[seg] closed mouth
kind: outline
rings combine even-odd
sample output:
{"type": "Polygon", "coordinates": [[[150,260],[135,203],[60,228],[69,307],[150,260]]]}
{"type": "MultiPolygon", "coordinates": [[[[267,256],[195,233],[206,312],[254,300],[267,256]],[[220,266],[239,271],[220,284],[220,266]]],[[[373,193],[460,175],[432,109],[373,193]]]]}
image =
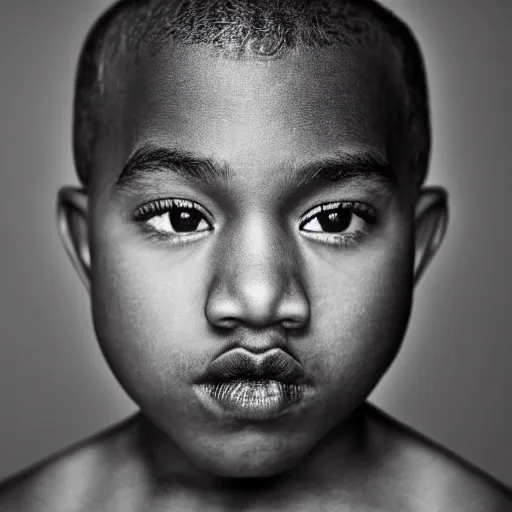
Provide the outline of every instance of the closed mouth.
{"type": "Polygon", "coordinates": [[[236,380],[266,381],[273,380],[291,384],[298,384],[304,380],[304,369],[296,359],[281,349],[275,348],[262,353],[253,353],[241,348],[237,348],[223,354],[210,363],[206,372],[200,382],[211,383],[226,382],[236,380]]]}
{"type": "Polygon", "coordinates": [[[307,388],[304,369],[296,359],[280,349],[273,349],[261,354],[255,354],[241,348],[236,348],[220,356],[210,364],[207,371],[203,377],[195,386],[199,396],[206,401],[208,405],[222,411],[232,417],[243,419],[262,420],[271,418],[282,414],[293,405],[301,401],[307,388]]]}

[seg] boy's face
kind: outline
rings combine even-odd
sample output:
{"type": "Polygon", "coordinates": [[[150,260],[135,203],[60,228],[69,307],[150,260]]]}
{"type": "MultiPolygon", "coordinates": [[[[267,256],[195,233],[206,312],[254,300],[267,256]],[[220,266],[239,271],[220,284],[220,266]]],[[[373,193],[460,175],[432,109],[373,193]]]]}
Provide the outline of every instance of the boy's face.
{"type": "Polygon", "coordinates": [[[393,358],[401,342],[409,315],[413,282],[414,236],[414,182],[401,147],[400,76],[380,66],[371,54],[338,48],[266,61],[233,61],[193,47],[168,49],[122,77],[129,85],[112,111],[110,135],[104,138],[90,192],[91,293],[95,328],[103,350],[117,377],[145,414],[201,468],[225,476],[261,476],[275,474],[293,467],[316,443],[364,401],[393,358]]]}

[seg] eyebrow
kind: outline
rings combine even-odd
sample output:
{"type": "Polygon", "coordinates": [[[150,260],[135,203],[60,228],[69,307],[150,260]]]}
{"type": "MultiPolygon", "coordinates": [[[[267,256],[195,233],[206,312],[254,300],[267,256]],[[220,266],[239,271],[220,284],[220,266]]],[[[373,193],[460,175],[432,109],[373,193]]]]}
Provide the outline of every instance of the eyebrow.
{"type": "MultiPolygon", "coordinates": [[[[369,149],[363,149],[355,151],[341,151],[332,155],[304,164],[293,164],[289,166],[289,173],[287,181],[295,193],[316,185],[343,182],[349,181],[372,184],[386,191],[392,191],[396,184],[396,176],[392,167],[379,152],[369,149]]],[[[232,172],[228,166],[215,161],[214,159],[198,156],[184,150],[160,146],[152,142],[148,142],[135,151],[123,169],[117,181],[117,187],[122,188],[132,186],[152,173],[161,172],[169,172],[187,181],[191,180],[207,186],[224,186],[232,180],[232,172]]]]}
{"type": "Polygon", "coordinates": [[[227,166],[219,164],[210,158],[204,158],[196,156],[189,152],[179,149],[162,147],[153,143],[146,143],[134,152],[123,169],[117,181],[117,187],[124,188],[132,185],[149,174],[163,171],[172,173],[185,180],[192,180],[208,186],[221,183],[225,183],[230,180],[231,174],[227,166]]]}
{"type": "Polygon", "coordinates": [[[393,168],[379,152],[369,149],[362,149],[348,152],[344,151],[304,165],[296,166],[292,173],[291,181],[296,191],[302,190],[319,183],[324,184],[346,182],[372,184],[388,192],[395,190],[397,177],[393,168]]]}

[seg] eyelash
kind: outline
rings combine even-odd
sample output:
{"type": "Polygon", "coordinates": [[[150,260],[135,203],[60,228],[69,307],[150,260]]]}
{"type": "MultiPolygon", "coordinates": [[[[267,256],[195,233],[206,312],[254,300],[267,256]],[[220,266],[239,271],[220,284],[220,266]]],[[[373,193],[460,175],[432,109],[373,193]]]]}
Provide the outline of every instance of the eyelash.
{"type": "Polygon", "coordinates": [[[352,212],[368,217],[369,221],[373,217],[375,217],[375,213],[374,209],[365,203],[354,201],[339,201],[335,202],[332,202],[321,204],[313,208],[301,217],[300,221],[301,225],[319,213],[338,209],[339,208],[346,209],[352,212]]]}
{"type": "Polygon", "coordinates": [[[153,236],[160,240],[169,241],[177,245],[181,245],[193,242],[205,237],[209,232],[213,230],[211,217],[207,211],[197,203],[189,200],[178,198],[172,199],[161,199],[144,204],[137,209],[134,214],[134,220],[143,224],[152,218],[169,213],[174,208],[184,208],[198,211],[204,218],[211,229],[198,232],[188,232],[177,235],[161,232],[145,224],[146,230],[153,236]]]}
{"type": "MultiPolygon", "coordinates": [[[[368,204],[356,201],[341,201],[322,204],[311,209],[299,219],[299,227],[304,237],[332,245],[346,247],[352,247],[364,239],[367,234],[366,229],[348,233],[332,233],[303,230],[303,227],[321,213],[339,210],[346,210],[364,220],[366,224],[371,225],[376,223],[376,211],[368,204]]],[[[134,220],[143,224],[153,217],[168,213],[174,208],[184,208],[198,211],[203,216],[211,229],[196,232],[187,232],[178,235],[160,232],[153,228],[146,225],[148,231],[157,238],[179,244],[190,243],[205,237],[213,229],[211,217],[207,211],[197,203],[189,200],[175,198],[177,199],[161,199],[144,204],[137,209],[134,214],[134,220]]]]}
{"type": "Polygon", "coordinates": [[[174,199],[161,199],[144,204],[137,209],[134,215],[135,219],[139,221],[145,221],[156,215],[161,215],[169,212],[173,208],[177,207],[180,208],[195,209],[204,214],[205,210],[199,205],[189,200],[176,198],[174,199]]]}
{"type": "Polygon", "coordinates": [[[377,213],[370,205],[357,201],[339,201],[322,204],[315,207],[302,216],[299,222],[299,228],[304,236],[311,239],[332,245],[346,247],[346,248],[353,247],[363,240],[368,233],[367,225],[374,225],[377,221],[377,213]],[[302,229],[306,224],[315,219],[319,214],[331,211],[341,210],[345,210],[365,221],[365,229],[347,233],[335,233],[308,231],[302,229]]]}

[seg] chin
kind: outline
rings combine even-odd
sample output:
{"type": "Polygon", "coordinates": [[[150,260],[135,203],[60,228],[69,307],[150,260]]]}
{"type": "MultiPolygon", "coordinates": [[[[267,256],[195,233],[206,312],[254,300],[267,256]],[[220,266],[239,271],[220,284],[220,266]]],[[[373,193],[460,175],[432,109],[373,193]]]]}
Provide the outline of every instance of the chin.
{"type": "Polygon", "coordinates": [[[200,458],[203,460],[195,462],[204,470],[213,475],[220,477],[250,479],[275,477],[283,474],[297,466],[305,455],[301,449],[293,450],[289,445],[284,452],[271,443],[262,446],[259,442],[241,447],[237,446],[231,446],[222,447],[220,453],[218,449],[200,458]]]}

